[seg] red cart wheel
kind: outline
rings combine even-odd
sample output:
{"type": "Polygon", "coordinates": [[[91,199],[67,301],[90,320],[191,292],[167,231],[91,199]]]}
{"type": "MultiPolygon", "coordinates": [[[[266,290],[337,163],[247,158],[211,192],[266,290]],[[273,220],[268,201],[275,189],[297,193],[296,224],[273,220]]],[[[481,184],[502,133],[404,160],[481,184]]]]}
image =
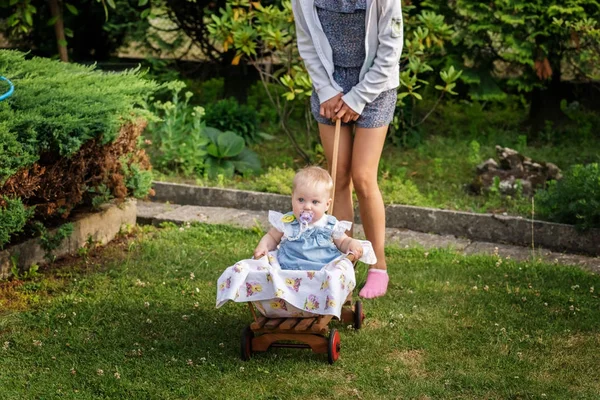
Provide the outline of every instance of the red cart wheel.
{"type": "Polygon", "coordinates": [[[333,328],[330,333],[328,345],[328,361],[331,365],[339,358],[339,354],[341,347],[341,342],[340,335],[337,329],[333,328]]]}
{"type": "Polygon", "coordinates": [[[242,333],[241,340],[240,353],[240,357],[243,361],[247,361],[250,359],[252,352],[252,340],[254,337],[254,333],[251,329],[250,326],[246,326],[242,333]]]}
{"type": "Polygon", "coordinates": [[[354,329],[361,329],[365,316],[363,309],[362,303],[359,299],[355,304],[353,318],[354,316],[354,329]]]}

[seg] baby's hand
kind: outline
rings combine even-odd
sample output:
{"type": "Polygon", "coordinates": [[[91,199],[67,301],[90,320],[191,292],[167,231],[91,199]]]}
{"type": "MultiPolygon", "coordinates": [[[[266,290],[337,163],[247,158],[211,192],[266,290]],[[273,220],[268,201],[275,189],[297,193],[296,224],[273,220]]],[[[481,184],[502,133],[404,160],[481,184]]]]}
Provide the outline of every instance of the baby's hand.
{"type": "Polygon", "coordinates": [[[268,254],[268,250],[267,246],[260,245],[256,247],[256,248],[254,251],[254,259],[258,259],[268,254]]]}
{"type": "Polygon", "coordinates": [[[363,253],[363,248],[361,243],[357,240],[356,239],[352,239],[349,244],[348,247],[348,251],[352,253],[356,256],[356,260],[362,257],[363,253]]]}

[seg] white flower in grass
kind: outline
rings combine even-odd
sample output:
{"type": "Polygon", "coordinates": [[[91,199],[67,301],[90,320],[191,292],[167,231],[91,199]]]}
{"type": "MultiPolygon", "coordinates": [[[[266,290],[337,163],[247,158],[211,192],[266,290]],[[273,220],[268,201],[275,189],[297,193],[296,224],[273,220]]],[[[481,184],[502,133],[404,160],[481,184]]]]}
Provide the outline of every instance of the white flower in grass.
{"type": "Polygon", "coordinates": [[[191,359],[189,359],[186,361],[187,365],[192,366],[194,365],[193,360],[191,359]]]}
{"type": "Polygon", "coordinates": [[[39,347],[41,347],[43,345],[42,341],[38,340],[33,340],[33,345],[39,347]]]}
{"type": "Polygon", "coordinates": [[[77,371],[73,368],[72,367],[70,371],[71,375],[76,375],[77,371]]]}
{"type": "Polygon", "coordinates": [[[570,289],[574,290],[579,289],[579,285],[574,285],[570,287],[572,288],[570,289]]]}
{"type": "Polygon", "coordinates": [[[591,287],[590,288],[589,292],[592,293],[594,293],[595,288],[593,286],[591,287]]]}
{"type": "Polygon", "coordinates": [[[244,371],[244,367],[243,366],[239,368],[239,371],[242,372],[244,371]]]}
{"type": "Polygon", "coordinates": [[[121,379],[120,373],[118,371],[114,373],[115,380],[116,379],[121,379]]]}
{"type": "Polygon", "coordinates": [[[569,308],[570,311],[574,311],[575,309],[575,308],[572,304],[569,308]]]}
{"type": "Polygon", "coordinates": [[[2,348],[4,351],[8,350],[9,346],[10,346],[10,342],[9,341],[5,341],[3,344],[2,348]]]}
{"type": "Polygon", "coordinates": [[[194,303],[194,308],[198,308],[199,307],[199,303],[197,302],[194,303]]]}
{"type": "Polygon", "coordinates": [[[200,291],[200,289],[196,287],[195,290],[198,294],[200,291]]]}
{"type": "Polygon", "coordinates": [[[104,371],[102,369],[98,369],[96,372],[98,376],[102,376],[104,375],[104,371]]]}
{"type": "Polygon", "coordinates": [[[146,301],[145,303],[144,301],[144,307],[149,308],[150,304],[150,303],[146,301]]]}
{"type": "Polygon", "coordinates": [[[484,291],[489,291],[489,286],[487,285],[486,284],[483,288],[484,291]]]}
{"type": "Polygon", "coordinates": [[[152,324],[152,320],[151,319],[147,319],[146,322],[148,324],[152,324]]]}
{"type": "Polygon", "coordinates": [[[195,275],[192,271],[190,274],[190,280],[194,280],[195,279],[195,275]]]}
{"type": "Polygon", "coordinates": [[[222,348],[224,348],[224,343],[220,342],[222,343],[219,343],[219,347],[222,348]]]}
{"type": "Polygon", "coordinates": [[[205,361],[206,363],[206,357],[202,357],[201,356],[200,361],[204,363],[205,361]]]}
{"type": "Polygon", "coordinates": [[[189,320],[189,315],[184,315],[183,314],[182,319],[185,321],[189,320]]]}

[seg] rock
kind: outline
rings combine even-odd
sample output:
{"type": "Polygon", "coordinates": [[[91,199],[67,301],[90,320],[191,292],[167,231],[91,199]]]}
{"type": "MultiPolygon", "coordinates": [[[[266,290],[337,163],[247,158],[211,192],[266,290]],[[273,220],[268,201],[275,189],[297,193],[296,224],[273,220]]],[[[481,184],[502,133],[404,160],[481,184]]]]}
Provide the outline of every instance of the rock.
{"type": "Polygon", "coordinates": [[[524,157],[515,150],[508,148],[503,148],[499,146],[496,146],[496,150],[500,161],[500,166],[504,169],[510,170],[515,169],[513,170],[523,171],[524,169],[523,165],[524,157]]]}
{"type": "Polygon", "coordinates": [[[495,148],[500,162],[497,162],[493,159],[489,159],[477,166],[478,175],[470,185],[470,189],[476,193],[489,192],[495,180],[500,180],[499,189],[500,193],[507,195],[514,195],[518,192],[525,196],[529,196],[533,195],[535,189],[546,187],[547,181],[559,179],[562,177],[560,169],[555,164],[540,162],[536,162],[531,159],[520,154],[515,150],[497,145],[495,148]]]}
{"type": "Polygon", "coordinates": [[[481,172],[485,172],[498,169],[498,164],[494,159],[490,158],[477,166],[477,171],[481,172]]]}
{"type": "Polygon", "coordinates": [[[561,170],[555,164],[551,163],[546,163],[545,166],[547,171],[546,174],[549,180],[558,180],[562,178],[561,170]]]}

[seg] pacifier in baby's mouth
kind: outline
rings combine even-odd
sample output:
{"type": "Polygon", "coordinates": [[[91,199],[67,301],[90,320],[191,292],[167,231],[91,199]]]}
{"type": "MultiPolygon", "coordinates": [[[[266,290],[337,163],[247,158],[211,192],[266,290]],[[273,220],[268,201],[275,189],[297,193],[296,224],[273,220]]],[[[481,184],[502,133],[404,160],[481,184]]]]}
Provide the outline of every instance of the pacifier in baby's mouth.
{"type": "Polygon", "coordinates": [[[300,222],[303,224],[308,224],[312,221],[314,214],[312,211],[303,211],[300,215],[300,222]]]}

